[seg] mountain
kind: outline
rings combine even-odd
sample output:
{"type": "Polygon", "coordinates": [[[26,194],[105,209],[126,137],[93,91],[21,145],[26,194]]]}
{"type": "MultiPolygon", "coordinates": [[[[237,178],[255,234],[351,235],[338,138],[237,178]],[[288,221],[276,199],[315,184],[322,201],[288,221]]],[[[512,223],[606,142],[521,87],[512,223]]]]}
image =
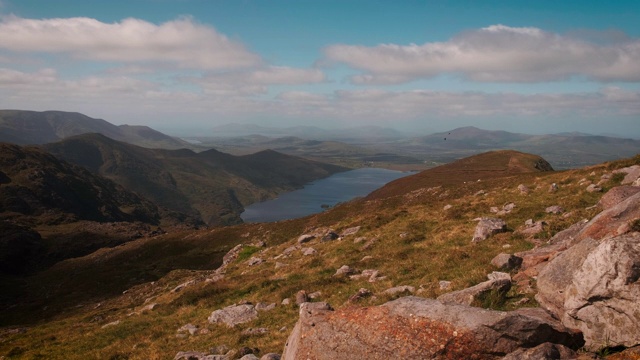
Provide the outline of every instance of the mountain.
{"type": "MultiPolygon", "coordinates": [[[[547,341],[563,343],[567,346],[553,349],[556,354],[531,358],[577,357],[573,352],[584,344],[583,331],[559,322],[591,320],[610,322],[613,330],[619,321],[637,321],[637,265],[640,198],[633,186],[619,186],[640,164],[640,157],[564,171],[551,171],[539,156],[502,150],[472,157],[389,184],[370,196],[343,203],[324,212],[296,220],[182,231],[147,237],[65,261],[27,277],[3,277],[0,283],[0,355],[10,358],[130,359],[199,358],[228,354],[231,359],[250,351],[260,357],[299,343],[303,351],[327,345],[326,351],[300,355],[320,358],[339,347],[338,358],[368,358],[360,351],[399,349],[385,358],[409,358],[416,349],[433,350],[430,356],[413,358],[501,358],[513,351],[541,351],[537,344],[547,341]],[[552,316],[535,299],[548,301],[585,294],[581,301],[554,301],[577,310],[569,316],[552,316]],[[471,241],[484,218],[502,219],[505,225],[485,240],[471,241]],[[519,256],[521,269],[494,264],[494,258],[519,256]],[[339,332],[316,342],[318,332],[326,333],[328,320],[340,322],[339,332]],[[249,316],[231,327],[219,321],[235,311],[249,316]],[[629,291],[618,293],[604,290],[599,297],[589,292],[604,286],[621,286],[629,291]],[[457,295],[472,305],[436,300],[443,295],[457,295]],[[425,319],[425,314],[436,312],[455,319],[449,322],[425,319]],[[557,289],[544,288],[553,278],[547,269],[557,268],[557,289]],[[429,303],[432,311],[410,306],[407,302],[429,303]],[[509,286],[487,287],[487,274],[492,284],[496,278],[509,286]],[[405,303],[406,317],[393,317],[403,310],[389,304],[405,303]],[[479,326],[479,336],[457,325],[479,326]],[[608,306],[611,299],[625,301],[623,306],[608,306]],[[484,292],[469,297],[470,289],[485,288],[484,292]],[[583,270],[562,271],[584,263],[583,270]],[[379,341],[359,346],[372,337],[379,341]],[[310,302],[298,308],[296,300],[310,302]],[[344,348],[345,340],[357,345],[344,348]],[[497,321],[486,325],[487,316],[497,321]]],[[[620,331],[602,332],[599,324],[590,332],[599,333],[603,341],[588,343],[579,356],[625,358],[618,343],[608,347],[604,341],[617,340],[620,331]]],[[[635,324],[621,335],[631,339],[626,348],[640,345],[635,324]]],[[[211,162],[226,155],[211,152],[211,162]]]]}
{"type": "Polygon", "coordinates": [[[198,217],[210,225],[232,224],[241,222],[240,215],[246,205],[274,197],[278,194],[299,188],[312,181],[347,169],[343,167],[302,159],[268,150],[246,156],[234,156],[213,149],[197,153],[187,149],[176,150],[148,149],[117,141],[100,134],[86,134],[72,137],[56,143],[43,145],[43,148],[60,158],[85,167],[95,173],[110,179],[156,203],[174,211],[198,217]]]}
{"type": "Polygon", "coordinates": [[[337,129],[325,129],[314,126],[272,127],[253,124],[225,124],[213,128],[210,137],[240,137],[254,135],[260,135],[274,137],[296,137],[315,140],[327,140],[351,142],[367,142],[385,140],[394,140],[406,137],[406,135],[394,129],[375,126],[365,126],[337,129]]]}
{"type": "Polygon", "coordinates": [[[198,225],[197,221],[184,215],[166,210],[130,191],[112,181],[92,173],[82,167],[62,161],[39,148],[0,143],[0,250],[0,272],[21,273],[48,266],[63,259],[85,255],[104,247],[115,246],[151,233],[160,226],[169,227],[178,225],[184,227],[198,225]]]}
{"type": "Polygon", "coordinates": [[[18,110],[0,110],[0,142],[7,142],[20,145],[43,144],[58,141],[76,135],[88,133],[99,133],[116,140],[151,148],[171,148],[175,149],[185,147],[186,143],[180,140],[161,133],[145,126],[114,125],[102,119],[95,119],[79,113],[56,111],[46,111],[42,112],[18,110]]]}
{"type": "Polygon", "coordinates": [[[206,137],[190,138],[197,141],[199,147],[209,146],[226,152],[240,155],[270,149],[290,155],[342,166],[353,167],[372,166],[376,167],[395,168],[406,170],[411,170],[424,168],[422,161],[415,157],[399,155],[391,152],[379,151],[361,146],[338,141],[324,140],[310,140],[294,136],[270,137],[259,135],[249,135],[248,136],[221,138],[222,137],[210,138],[206,137]]]}
{"type": "Polygon", "coordinates": [[[448,131],[410,139],[402,141],[389,145],[388,150],[393,151],[407,153],[417,157],[426,157],[427,161],[448,162],[482,152],[493,150],[510,149],[540,155],[550,162],[555,168],[562,169],[590,165],[636,155],[640,150],[640,140],[574,133],[535,135],[520,134],[503,131],[493,131],[485,130],[474,127],[463,127],[448,131]]]}

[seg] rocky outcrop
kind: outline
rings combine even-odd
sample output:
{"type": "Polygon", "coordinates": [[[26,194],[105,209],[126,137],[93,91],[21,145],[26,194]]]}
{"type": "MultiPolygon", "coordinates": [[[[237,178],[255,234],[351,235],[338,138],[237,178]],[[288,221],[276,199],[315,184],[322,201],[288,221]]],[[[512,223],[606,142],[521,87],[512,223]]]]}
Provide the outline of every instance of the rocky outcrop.
{"type": "Polygon", "coordinates": [[[437,300],[414,297],[404,297],[376,307],[360,308],[344,308],[333,312],[322,303],[306,303],[301,307],[299,320],[293,330],[284,348],[283,359],[394,359],[495,359],[523,348],[529,348],[548,342],[564,345],[575,350],[583,345],[581,334],[566,328],[551,318],[543,309],[524,309],[520,311],[502,312],[487,310],[456,304],[445,304],[437,300]]]}
{"type": "Polygon", "coordinates": [[[600,240],[594,239],[586,239],[559,255],[542,270],[538,277],[539,292],[536,298],[540,304],[555,313],[566,326],[579,329],[584,333],[587,348],[593,351],[603,347],[620,346],[633,346],[640,343],[640,259],[640,233],[634,233],[600,240]]]}
{"type": "Polygon", "coordinates": [[[504,220],[496,218],[480,218],[475,230],[472,240],[472,242],[477,242],[482,241],[486,239],[490,236],[497,233],[506,231],[507,226],[504,220]]]}
{"type": "Polygon", "coordinates": [[[622,185],[635,183],[634,182],[639,178],[640,178],[640,165],[634,165],[632,166],[619,169],[613,171],[614,174],[618,173],[622,173],[626,175],[624,178],[621,182],[622,185]]]}
{"type": "Polygon", "coordinates": [[[436,298],[440,301],[447,303],[454,303],[466,305],[470,305],[475,301],[492,291],[496,291],[503,294],[509,291],[511,287],[511,278],[509,274],[500,272],[494,272],[488,275],[488,280],[471,287],[465,289],[444,294],[436,298]]]}
{"type": "Polygon", "coordinates": [[[640,192],[640,187],[636,186],[621,186],[610,189],[606,194],[602,196],[598,204],[600,206],[604,209],[608,209],[618,204],[628,198],[640,192]]]}
{"type": "Polygon", "coordinates": [[[520,349],[504,357],[502,360],[533,360],[552,359],[557,360],[570,359],[574,359],[578,358],[578,354],[573,350],[563,345],[546,342],[533,348],[525,349],[520,349]]]}

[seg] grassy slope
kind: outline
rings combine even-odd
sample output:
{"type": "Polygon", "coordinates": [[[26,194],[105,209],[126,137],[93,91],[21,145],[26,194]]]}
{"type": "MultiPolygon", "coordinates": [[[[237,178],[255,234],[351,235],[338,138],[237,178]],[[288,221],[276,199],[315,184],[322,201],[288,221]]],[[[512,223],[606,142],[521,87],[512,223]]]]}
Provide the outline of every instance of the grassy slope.
{"type": "MultiPolygon", "coordinates": [[[[640,156],[630,160],[561,172],[504,173],[468,181],[469,170],[436,175],[439,180],[424,181],[417,189],[395,190],[344,204],[324,213],[301,219],[269,224],[253,224],[189,233],[171,234],[127,244],[115,249],[103,250],[83,258],[69,260],[47,273],[30,279],[30,289],[40,289],[46,284],[53,285],[62,274],[67,274],[65,288],[48,289],[50,298],[34,308],[68,306],[53,318],[36,322],[23,333],[17,331],[0,333],[0,353],[11,358],[33,358],[160,359],[171,358],[180,350],[206,351],[216,345],[259,347],[262,353],[280,351],[298,315],[295,306],[277,306],[275,310],[260,314],[259,319],[233,329],[207,323],[206,317],[214,310],[243,300],[281,303],[282,298],[291,298],[300,289],[323,292],[319,299],[340,308],[362,286],[376,293],[395,285],[411,285],[423,289],[420,296],[431,297],[439,295],[438,280],[452,280],[454,289],[460,289],[484,280],[487,273],[494,270],[488,262],[498,253],[520,251],[533,247],[532,243],[510,231],[476,244],[470,242],[475,226],[474,218],[490,215],[489,208],[511,202],[516,204],[514,211],[504,216],[510,229],[514,230],[529,218],[549,222],[549,230],[539,236],[545,239],[583,218],[591,218],[599,211],[592,207],[602,194],[586,192],[586,184],[578,185],[583,178],[598,183],[600,176],[616,168],[640,163],[640,156]],[[252,267],[245,265],[246,257],[233,263],[228,269],[224,280],[217,282],[201,281],[212,275],[210,271],[175,270],[164,275],[170,269],[212,269],[218,264],[222,252],[237,243],[249,243],[264,239],[269,246],[265,249],[248,248],[247,255],[254,251],[268,262],[252,267]],[[302,256],[298,250],[289,257],[272,259],[294,243],[298,235],[319,227],[331,228],[339,232],[351,226],[362,226],[355,236],[330,242],[313,241],[308,244],[320,252],[317,256],[302,256]],[[333,277],[336,269],[345,264],[362,269],[378,269],[386,279],[374,283],[333,277]],[[184,338],[176,337],[177,328],[188,323],[196,324],[209,332],[184,338]],[[249,327],[267,327],[270,333],[263,335],[241,335],[241,330],[249,327]],[[570,213],[566,216],[546,214],[543,208],[558,204],[570,213]],[[188,280],[201,280],[175,294],[169,290],[188,280]],[[378,240],[368,249],[353,241],[355,237],[378,240]],[[128,316],[150,302],[159,304],[152,310],[128,316]],[[130,288],[125,295],[111,297],[135,282],[131,278],[138,278],[140,285],[130,288]],[[525,196],[516,189],[519,184],[527,185],[532,191],[525,196]],[[154,272],[158,280],[152,283],[142,283],[143,278],[154,272]],[[96,292],[95,283],[100,283],[100,296],[92,299],[87,292],[96,292]],[[547,192],[551,183],[560,184],[556,193],[547,192]],[[61,297],[65,289],[79,289],[66,297],[61,297]],[[102,326],[120,319],[120,324],[106,327],[102,326]],[[276,270],[276,260],[287,265],[276,270]],[[75,307],[74,301],[81,301],[83,307],[75,307]],[[451,210],[442,210],[446,204],[452,205],[451,210]],[[373,257],[363,261],[364,255],[373,257]]],[[[389,296],[379,295],[364,301],[360,305],[378,304],[390,300],[389,296]]],[[[523,296],[514,291],[503,308],[512,308],[514,302],[523,296]]],[[[615,176],[603,185],[606,190],[616,185],[619,178],[615,176]]],[[[502,159],[493,165],[505,164],[502,159]]]]}

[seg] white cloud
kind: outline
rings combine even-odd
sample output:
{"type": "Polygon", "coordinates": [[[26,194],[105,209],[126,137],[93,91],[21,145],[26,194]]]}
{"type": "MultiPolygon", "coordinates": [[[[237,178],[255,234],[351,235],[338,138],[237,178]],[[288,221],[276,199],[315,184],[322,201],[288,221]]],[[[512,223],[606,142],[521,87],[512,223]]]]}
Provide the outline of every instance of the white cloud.
{"type": "Polygon", "coordinates": [[[262,64],[262,59],[257,55],[247,50],[241,43],[231,40],[211,27],[197,23],[190,18],[181,18],[157,25],[139,19],[129,18],[117,23],[108,24],[89,18],[25,19],[9,15],[0,19],[0,49],[16,52],[51,53],[66,53],[78,59],[128,63],[138,62],[170,63],[181,68],[210,69],[233,69],[250,67],[262,64]]]}
{"type": "Polygon", "coordinates": [[[26,73],[10,69],[0,68],[0,85],[7,86],[14,86],[27,85],[51,83],[56,82],[57,75],[55,70],[49,68],[40,70],[34,73],[26,73]]]}
{"type": "Polygon", "coordinates": [[[528,27],[517,28],[500,25],[493,26],[463,33],[446,42],[437,42],[415,45],[381,44],[373,47],[339,44],[326,47],[323,52],[328,61],[343,63],[364,73],[351,78],[352,82],[358,84],[385,84],[400,83],[422,78],[428,78],[443,74],[456,74],[470,80],[482,82],[540,82],[564,80],[573,76],[582,76],[599,81],[619,81],[640,82],[640,40],[636,39],[608,44],[600,44],[528,27]]]}

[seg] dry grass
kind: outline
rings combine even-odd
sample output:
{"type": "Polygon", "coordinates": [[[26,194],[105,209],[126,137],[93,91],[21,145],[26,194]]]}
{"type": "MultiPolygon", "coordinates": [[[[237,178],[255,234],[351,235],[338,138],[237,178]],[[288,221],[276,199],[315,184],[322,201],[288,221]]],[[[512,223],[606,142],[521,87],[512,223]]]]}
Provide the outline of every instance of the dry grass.
{"type": "MultiPolygon", "coordinates": [[[[598,183],[601,175],[619,167],[640,162],[640,156],[632,160],[572,171],[512,175],[469,182],[452,181],[431,185],[420,192],[398,194],[382,199],[378,197],[366,198],[340,205],[324,213],[302,219],[269,224],[254,224],[168,236],[156,240],[139,241],[61,264],[50,272],[35,278],[33,287],[77,271],[67,284],[87,292],[98,283],[106,288],[98,297],[65,297],[57,306],[81,303],[85,306],[58,312],[54,319],[32,323],[25,333],[0,332],[0,354],[9,359],[161,359],[172,358],[178,351],[195,350],[207,353],[212,347],[223,344],[231,348],[246,346],[260,349],[261,353],[280,352],[298,316],[295,305],[279,305],[284,298],[293,299],[297,291],[322,292],[315,301],[326,301],[335,307],[342,307],[362,286],[376,294],[357,303],[362,306],[381,304],[393,297],[381,293],[392,286],[410,285],[418,289],[420,296],[435,297],[443,293],[437,284],[441,280],[452,281],[452,291],[485,281],[487,273],[494,271],[489,261],[502,251],[511,253],[532,248],[534,243],[514,231],[528,219],[543,220],[549,224],[548,231],[539,237],[540,242],[581,219],[594,217],[598,210],[593,207],[602,194],[586,192],[586,184],[578,185],[581,179],[598,183]],[[276,303],[276,309],[260,313],[258,319],[233,329],[206,321],[212,311],[241,301],[276,303]],[[315,256],[304,256],[299,250],[286,257],[275,258],[295,243],[300,234],[319,228],[331,228],[338,232],[353,226],[361,226],[360,232],[340,240],[321,242],[318,238],[305,245],[319,251],[315,256]],[[471,243],[476,217],[491,216],[490,207],[500,207],[509,202],[517,204],[513,211],[502,216],[510,230],[479,243],[471,243]],[[268,248],[246,247],[241,257],[229,266],[224,279],[217,282],[205,282],[220,261],[223,251],[238,243],[248,244],[258,240],[266,240],[268,248]],[[355,280],[332,276],[344,264],[361,270],[376,269],[386,278],[371,283],[365,279],[355,280]],[[207,332],[192,336],[176,336],[179,328],[188,323],[196,325],[207,332]],[[241,335],[242,329],[264,327],[270,331],[262,335],[241,335]],[[550,205],[560,205],[568,211],[563,215],[548,214],[543,210],[550,205]],[[259,256],[267,262],[250,267],[245,263],[250,256],[259,256]],[[178,292],[171,292],[177,285],[193,279],[198,281],[178,292]],[[159,304],[153,310],[135,313],[150,302],[159,304]],[[530,188],[529,194],[521,194],[517,188],[520,183],[530,188]],[[551,194],[548,190],[551,183],[559,184],[559,190],[551,194]],[[153,284],[143,278],[154,273],[153,284]],[[102,327],[119,319],[119,325],[102,327]],[[276,261],[287,265],[276,269],[276,261]],[[365,241],[355,242],[357,237],[364,237],[365,241]],[[115,296],[128,288],[127,294],[115,296]],[[169,271],[178,268],[193,270],[169,271]],[[130,276],[139,279],[130,283],[130,276]]],[[[522,296],[514,289],[506,295],[490,294],[476,305],[500,309],[511,309],[522,296]]],[[[617,184],[611,180],[603,185],[607,189],[617,184]]]]}

